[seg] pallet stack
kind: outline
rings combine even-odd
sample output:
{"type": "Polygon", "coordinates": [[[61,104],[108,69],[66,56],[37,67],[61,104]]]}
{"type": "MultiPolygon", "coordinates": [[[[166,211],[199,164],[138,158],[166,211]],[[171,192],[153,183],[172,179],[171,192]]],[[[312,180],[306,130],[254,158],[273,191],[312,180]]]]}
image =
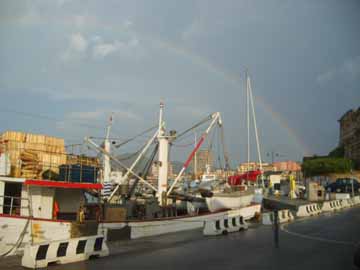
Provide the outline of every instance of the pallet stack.
{"type": "Polygon", "coordinates": [[[80,164],[84,166],[89,166],[98,167],[100,166],[100,162],[99,158],[80,155],[68,155],[67,158],[67,165],[76,165],[80,164]]]}
{"type": "Polygon", "coordinates": [[[21,166],[21,177],[33,179],[37,179],[40,178],[40,174],[43,168],[40,162],[38,155],[35,151],[31,150],[25,150],[20,154],[21,166]]]}
{"type": "Polygon", "coordinates": [[[65,164],[67,160],[66,156],[64,140],[63,139],[42,135],[27,133],[12,131],[6,131],[1,135],[0,140],[2,147],[2,151],[6,152],[10,155],[11,169],[11,176],[15,177],[34,178],[41,178],[42,172],[50,170],[58,174],[60,165],[65,164]]]}

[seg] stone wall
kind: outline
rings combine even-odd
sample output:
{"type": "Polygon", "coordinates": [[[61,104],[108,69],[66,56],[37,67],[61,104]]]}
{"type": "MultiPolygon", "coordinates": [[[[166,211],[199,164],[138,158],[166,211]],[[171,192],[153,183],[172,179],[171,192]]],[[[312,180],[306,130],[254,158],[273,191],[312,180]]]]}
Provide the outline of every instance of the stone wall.
{"type": "Polygon", "coordinates": [[[344,114],[339,121],[340,125],[340,146],[344,146],[345,152],[345,157],[354,160],[356,167],[360,169],[360,108],[356,110],[351,110],[344,114]]]}

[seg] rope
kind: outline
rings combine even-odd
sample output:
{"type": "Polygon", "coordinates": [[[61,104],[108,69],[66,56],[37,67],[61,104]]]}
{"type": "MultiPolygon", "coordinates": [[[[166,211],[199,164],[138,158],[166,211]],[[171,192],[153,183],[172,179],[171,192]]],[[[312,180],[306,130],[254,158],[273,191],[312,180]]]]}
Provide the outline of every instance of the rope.
{"type": "Polygon", "coordinates": [[[178,135],[177,136],[175,140],[176,140],[180,138],[184,135],[200,126],[205,123],[212,119],[212,115],[209,115],[209,116],[202,120],[198,123],[194,125],[188,129],[182,132],[178,135]]]}
{"type": "Polygon", "coordinates": [[[154,126],[132,137],[117,145],[115,145],[115,148],[119,148],[124,145],[138,138],[139,137],[140,137],[155,129],[156,127],[157,129],[157,125],[155,126],[154,126]]]}
{"type": "Polygon", "coordinates": [[[192,141],[191,143],[185,144],[172,144],[172,146],[177,147],[183,147],[183,148],[187,147],[194,146],[194,144],[192,141]]]}
{"type": "Polygon", "coordinates": [[[28,218],[23,230],[22,231],[18,239],[14,245],[8,251],[3,254],[0,255],[0,259],[1,258],[5,257],[11,253],[16,249],[18,249],[20,245],[21,245],[26,234],[27,229],[30,223],[30,218],[28,218]]]}

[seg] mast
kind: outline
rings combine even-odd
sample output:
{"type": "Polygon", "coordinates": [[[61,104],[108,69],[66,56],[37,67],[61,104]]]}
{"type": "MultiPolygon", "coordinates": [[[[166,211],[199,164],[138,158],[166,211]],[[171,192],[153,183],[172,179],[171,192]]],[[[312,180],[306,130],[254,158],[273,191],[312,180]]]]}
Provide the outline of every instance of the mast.
{"type": "Polygon", "coordinates": [[[261,173],[262,187],[264,187],[264,180],[262,176],[263,168],[262,163],[262,159],[260,145],[259,137],[258,132],[256,117],[255,109],[254,105],[252,89],[250,77],[248,75],[247,81],[248,79],[248,89],[249,93],[250,103],[252,109],[252,113],[254,125],[255,136],[257,148],[257,150],[259,161],[260,169],[261,173]]]}
{"type": "MultiPolygon", "coordinates": [[[[197,178],[197,151],[194,156],[194,174],[196,180],[197,178]]],[[[194,135],[194,147],[196,147],[197,143],[197,134],[195,130],[194,135]]]]}
{"type": "MultiPolygon", "coordinates": [[[[103,179],[103,183],[106,182],[110,181],[111,167],[110,161],[110,157],[107,155],[103,155],[103,175],[104,173],[103,179]]],[[[106,135],[104,143],[104,150],[108,153],[109,153],[110,155],[111,151],[110,134],[112,126],[113,118],[113,114],[111,114],[108,125],[106,131],[106,135]]]]}
{"type": "Polygon", "coordinates": [[[247,178],[246,178],[248,182],[248,176],[250,168],[250,108],[249,93],[248,78],[248,74],[247,69],[245,75],[246,93],[246,106],[247,124],[247,178]]]}
{"type": "Polygon", "coordinates": [[[169,136],[166,135],[165,123],[163,119],[164,103],[160,101],[159,127],[158,132],[159,151],[158,164],[159,167],[158,172],[158,186],[157,195],[159,203],[163,207],[166,202],[166,197],[168,177],[169,155],[169,136]]]}

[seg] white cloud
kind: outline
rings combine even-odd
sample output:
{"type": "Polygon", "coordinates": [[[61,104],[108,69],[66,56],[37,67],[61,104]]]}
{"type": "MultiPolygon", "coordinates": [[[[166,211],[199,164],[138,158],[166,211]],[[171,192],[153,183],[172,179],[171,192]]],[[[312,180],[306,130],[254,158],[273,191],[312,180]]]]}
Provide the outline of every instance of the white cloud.
{"type": "Polygon", "coordinates": [[[119,51],[121,51],[125,54],[130,52],[128,51],[135,48],[139,46],[139,41],[136,37],[131,39],[127,42],[113,41],[115,42],[107,42],[109,43],[104,42],[100,36],[94,36],[93,40],[95,44],[93,48],[93,57],[96,58],[103,58],[109,55],[119,51]]]}
{"type": "Polygon", "coordinates": [[[70,35],[69,42],[67,49],[60,56],[61,60],[66,61],[72,60],[74,59],[83,57],[87,50],[89,46],[89,43],[85,37],[80,33],[74,33],[70,35]]]}
{"type": "Polygon", "coordinates": [[[81,33],[74,33],[76,34],[72,34],[70,38],[70,48],[76,51],[81,52],[85,52],[88,47],[88,42],[81,33]]]}
{"type": "Polygon", "coordinates": [[[332,68],[325,72],[318,75],[316,79],[317,82],[321,85],[323,85],[339,79],[343,80],[352,81],[358,79],[360,76],[360,56],[358,56],[351,59],[348,59],[343,62],[340,66],[332,68]]]}
{"type": "Polygon", "coordinates": [[[93,56],[96,58],[102,58],[117,51],[123,46],[125,46],[121,43],[116,41],[117,42],[111,43],[100,43],[94,46],[93,51],[93,56]]]}

